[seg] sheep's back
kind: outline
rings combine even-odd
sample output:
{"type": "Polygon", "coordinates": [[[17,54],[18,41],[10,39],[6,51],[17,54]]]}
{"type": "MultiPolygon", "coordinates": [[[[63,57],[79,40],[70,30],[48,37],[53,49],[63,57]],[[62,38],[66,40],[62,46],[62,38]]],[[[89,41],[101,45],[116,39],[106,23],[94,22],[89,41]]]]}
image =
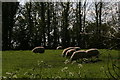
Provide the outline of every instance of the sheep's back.
{"type": "Polygon", "coordinates": [[[71,49],[67,51],[65,56],[67,57],[71,57],[72,55],[75,51],[75,49],[71,49]]]}
{"type": "Polygon", "coordinates": [[[65,48],[62,53],[63,58],[64,57],[67,51],[71,49],[74,49],[74,47],[67,47],[69,48],[65,48]]]}
{"type": "Polygon", "coordinates": [[[55,49],[62,49],[62,46],[59,46],[55,49]]]}
{"type": "Polygon", "coordinates": [[[86,52],[83,50],[78,50],[80,51],[75,51],[72,55],[70,59],[71,61],[76,60],[82,58],[84,58],[86,56],[86,52]]]}
{"type": "Polygon", "coordinates": [[[32,52],[37,53],[44,53],[45,49],[44,47],[34,47],[36,48],[32,49],[32,52]]]}
{"type": "Polygon", "coordinates": [[[80,47],[75,47],[73,48],[77,51],[81,49],[80,47]]]}
{"type": "Polygon", "coordinates": [[[98,49],[89,49],[87,50],[86,51],[87,55],[90,57],[99,55],[99,53],[98,49]]]}

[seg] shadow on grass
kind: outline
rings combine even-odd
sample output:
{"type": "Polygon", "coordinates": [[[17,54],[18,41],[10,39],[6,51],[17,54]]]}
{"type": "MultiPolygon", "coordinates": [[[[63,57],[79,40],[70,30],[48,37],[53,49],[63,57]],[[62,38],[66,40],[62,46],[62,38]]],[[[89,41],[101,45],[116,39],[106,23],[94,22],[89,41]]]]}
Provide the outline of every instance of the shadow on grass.
{"type": "Polygon", "coordinates": [[[98,60],[94,60],[84,61],[81,62],[79,61],[76,63],[95,63],[103,61],[104,60],[99,59],[98,60]]]}

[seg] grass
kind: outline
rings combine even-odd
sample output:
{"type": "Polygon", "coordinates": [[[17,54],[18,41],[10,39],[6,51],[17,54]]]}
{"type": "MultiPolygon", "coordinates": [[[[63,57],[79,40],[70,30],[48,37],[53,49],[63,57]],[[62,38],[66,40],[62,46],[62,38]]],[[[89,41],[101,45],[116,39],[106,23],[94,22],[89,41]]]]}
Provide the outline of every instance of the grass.
{"type": "MultiPolygon", "coordinates": [[[[66,59],[61,56],[61,54],[63,50],[45,50],[45,53],[43,54],[36,54],[30,51],[3,51],[2,54],[2,76],[11,76],[19,78],[24,78],[28,77],[35,78],[39,77],[42,78],[81,78],[79,77],[83,78],[87,77],[88,78],[108,78],[105,74],[104,72],[105,70],[108,75],[107,67],[108,59],[108,53],[110,53],[112,57],[113,60],[119,62],[120,60],[118,54],[120,51],[116,50],[111,50],[101,49],[100,52],[101,54],[100,59],[101,61],[94,63],[76,63],[72,64],[70,63],[66,64],[64,63],[66,59]]],[[[114,70],[113,72],[112,67],[113,66],[109,65],[111,71],[113,75],[115,75],[114,70]]],[[[108,62],[111,64],[112,62],[113,61],[108,62]]],[[[118,66],[118,63],[117,64],[118,66]]]]}
{"type": "Polygon", "coordinates": [[[0,76],[2,76],[2,51],[0,51],[0,76]]]}

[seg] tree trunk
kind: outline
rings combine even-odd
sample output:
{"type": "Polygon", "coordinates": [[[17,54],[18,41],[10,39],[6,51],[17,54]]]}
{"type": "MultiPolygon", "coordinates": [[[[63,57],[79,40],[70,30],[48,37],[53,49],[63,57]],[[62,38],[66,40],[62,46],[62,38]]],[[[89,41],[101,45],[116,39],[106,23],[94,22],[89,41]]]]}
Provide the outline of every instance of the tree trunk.
{"type": "Polygon", "coordinates": [[[2,6],[2,14],[3,12],[2,17],[2,50],[7,50],[11,49],[11,44],[12,46],[11,42],[12,30],[14,23],[14,18],[13,20],[15,13],[16,15],[16,12],[18,8],[19,3],[18,2],[14,3],[16,2],[6,2],[4,3],[3,1],[2,6]]]}
{"type": "Polygon", "coordinates": [[[48,42],[48,47],[50,47],[50,10],[49,6],[50,7],[48,2],[47,16],[47,30],[48,42]]]}
{"type": "Polygon", "coordinates": [[[46,46],[46,42],[45,33],[45,3],[41,2],[40,1],[41,7],[41,25],[42,31],[43,41],[43,45],[41,46],[46,46]]]}
{"type": "Polygon", "coordinates": [[[82,20],[81,7],[81,2],[79,2],[79,27],[78,40],[78,45],[79,47],[82,46],[80,47],[84,46],[79,44],[81,44],[81,34],[80,34],[82,31],[82,20]]]}
{"type": "Polygon", "coordinates": [[[65,48],[69,46],[70,42],[70,38],[68,29],[69,23],[68,24],[68,19],[69,13],[68,15],[69,7],[69,2],[68,2],[64,5],[66,6],[63,6],[64,11],[63,11],[62,15],[63,13],[63,18],[62,31],[62,46],[65,48]]]}

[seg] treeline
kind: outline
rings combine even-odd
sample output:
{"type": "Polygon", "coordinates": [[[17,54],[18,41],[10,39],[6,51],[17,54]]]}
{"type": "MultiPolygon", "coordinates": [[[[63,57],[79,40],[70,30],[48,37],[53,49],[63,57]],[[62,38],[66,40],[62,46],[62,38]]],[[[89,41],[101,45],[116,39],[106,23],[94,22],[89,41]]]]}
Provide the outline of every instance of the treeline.
{"type": "Polygon", "coordinates": [[[111,3],[99,2],[88,3],[86,0],[82,2],[28,2],[24,5],[20,5],[20,4],[16,2],[2,3],[2,21],[3,25],[2,30],[2,49],[5,50],[28,50],[33,48],[37,46],[43,46],[46,48],[50,49],[54,49],[58,46],[62,46],[65,48],[71,46],[79,46],[82,48],[109,48],[114,46],[114,48],[120,48],[119,44],[120,36],[119,24],[117,24],[119,19],[119,17],[117,13],[117,8],[115,14],[107,11],[113,11],[110,9],[114,6],[118,7],[117,6],[115,2],[112,7],[111,5],[110,7],[111,3]],[[111,17],[111,19],[108,18],[111,17]]]}

